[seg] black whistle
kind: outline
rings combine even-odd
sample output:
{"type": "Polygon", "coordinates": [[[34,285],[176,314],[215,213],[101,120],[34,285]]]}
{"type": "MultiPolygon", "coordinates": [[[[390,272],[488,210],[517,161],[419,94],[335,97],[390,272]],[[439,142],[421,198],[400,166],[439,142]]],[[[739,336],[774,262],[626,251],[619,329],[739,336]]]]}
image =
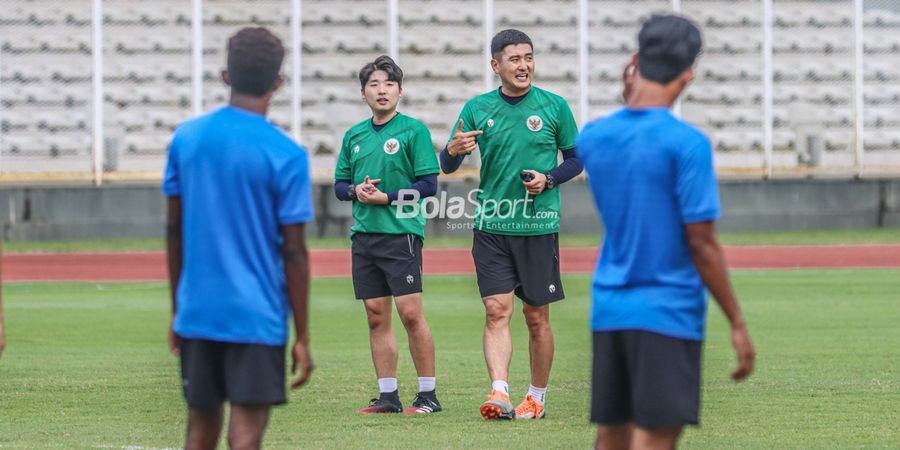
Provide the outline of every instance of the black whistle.
{"type": "Polygon", "coordinates": [[[528,171],[524,170],[522,171],[521,171],[519,175],[521,179],[525,182],[529,182],[533,180],[534,178],[534,174],[528,171]]]}

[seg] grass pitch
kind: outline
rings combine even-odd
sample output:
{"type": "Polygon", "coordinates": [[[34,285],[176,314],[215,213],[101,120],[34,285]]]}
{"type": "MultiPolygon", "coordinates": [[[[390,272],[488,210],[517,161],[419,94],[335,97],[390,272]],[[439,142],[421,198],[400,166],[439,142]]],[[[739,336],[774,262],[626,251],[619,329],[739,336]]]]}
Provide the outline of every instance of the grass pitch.
{"type": "MultiPolygon", "coordinates": [[[[733,276],[759,353],[757,370],[749,381],[737,385],[727,378],[734,361],[724,320],[712,303],[704,359],[702,426],[687,430],[682,448],[900,448],[900,406],[896,403],[900,392],[900,303],[896,270],[836,271],[738,271],[733,276]]],[[[437,342],[438,393],[447,411],[431,416],[363,416],[355,414],[377,390],[369,354],[364,312],[347,279],[314,280],[312,298],[312,346],[317,368],[310,386],[291,394],[291,403],[274,411],[265,446],[271,448],[590,448],[595,430],[587,422],[589,395],[589,276],[565,276],[567,300],[552,307],[557,350],[548,397],[548,416],[544,421],[483,422],[477,410],[490,388],[481,352],[482,308],[472,276],[431,276],[426,279],[426,312],[437,342]]],[[[185,415],[175,357],[165,350],[169,298],[164,284],[12,284],[4,285],[8,346],[0,361],[0,448],[175,448],[181,446],[185,415]]],[[[527,332],[518,311],[512,326],[515,350],[510,379],[514,402],[519,400],[527,387],[527,332]]],[[[399,321],[395,321],[401,352],[399,372],[401,398],[408,404],[416,390],[416,378],[399,321]]]]}

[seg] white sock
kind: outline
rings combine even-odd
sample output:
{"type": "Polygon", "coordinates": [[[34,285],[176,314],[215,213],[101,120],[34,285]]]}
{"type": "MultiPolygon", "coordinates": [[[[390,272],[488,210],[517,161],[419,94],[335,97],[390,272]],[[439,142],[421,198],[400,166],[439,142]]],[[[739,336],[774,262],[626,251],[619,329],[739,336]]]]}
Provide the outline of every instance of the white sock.
{"type": "Polygon", "coordinates": [[[509,391],[509,389],[507,381],[503,380],[494,380],[492,383],[492,389],[498,391],[502,392],[508,395],[509,391]]]}
{"type": "Polygon", "coordinates": [[[436,384],[436,377],[418,377],[419,387],[419,392],[429,392],[435,390],[436,384]]]}
{"type": "Polygon", "coordinates": [[[388,393],[393,392],[398,390],[397,377],[391,378],[379,378],[378,381],[379,388],[381,393],[388,393]]]}
{"type": "Polygon", "coordinates": [[[544,404],[547,388],[538,388],[532,385],[530,385],[528,390],[528,394],[532,394],[531,395],[534,401],[540,404],[544,404]]]}

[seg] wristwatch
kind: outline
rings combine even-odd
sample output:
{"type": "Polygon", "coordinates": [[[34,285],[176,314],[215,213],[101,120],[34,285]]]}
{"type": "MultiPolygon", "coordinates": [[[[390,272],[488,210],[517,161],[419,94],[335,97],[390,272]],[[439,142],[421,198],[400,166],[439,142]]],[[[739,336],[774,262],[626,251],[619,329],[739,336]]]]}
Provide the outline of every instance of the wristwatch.
{"type": "Polygon", "coordinates": [[[546,179],[546,183],[545,190],[549,190],[554,188],[556,185],[556,181],[554,177],[549,173],[545,174],[546,179]]]}
{"type": "Polygon", "coordinates": [[[348,189],[347,193],[350,199],[351,200],[355,200],[357,199],[357,195],[355,189],[355,185],[351,184],[350,184],[348,188],[348,189]]]}

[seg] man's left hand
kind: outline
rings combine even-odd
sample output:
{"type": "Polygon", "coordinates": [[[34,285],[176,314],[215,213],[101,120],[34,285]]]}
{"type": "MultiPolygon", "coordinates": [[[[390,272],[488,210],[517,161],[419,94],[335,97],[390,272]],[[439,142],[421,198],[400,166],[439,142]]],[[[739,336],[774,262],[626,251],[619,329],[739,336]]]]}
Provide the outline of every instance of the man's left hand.
{"type": "Polygon", "coordinates": [[[305,340],[297,340],[292,349],[292,359],[291,374],[295,375],[299,374],[296,380],[291,383],[290,389],[296,389],[304,385],[308,382],[315,367],[310,351],[308,342],[305,340]]]}
{"type": "Polygon", "coordinates": [[[522,181],[526,189],[530,195],[535,196],[543,192],[546,188],[547,179],[545,174],[532,170],[525,170],[525,172],[531,173],[533,177],[531,181],[527,182],[522,181]]]}
{"type": "Polygon", "coordinates": [[[388,198],[387,194],[381,191],[376,187],[372,186],[371,190],[365,191],[358,194],[358,200],[363,203],[367,204],[380,205],[388,205],[388,198]]]}

